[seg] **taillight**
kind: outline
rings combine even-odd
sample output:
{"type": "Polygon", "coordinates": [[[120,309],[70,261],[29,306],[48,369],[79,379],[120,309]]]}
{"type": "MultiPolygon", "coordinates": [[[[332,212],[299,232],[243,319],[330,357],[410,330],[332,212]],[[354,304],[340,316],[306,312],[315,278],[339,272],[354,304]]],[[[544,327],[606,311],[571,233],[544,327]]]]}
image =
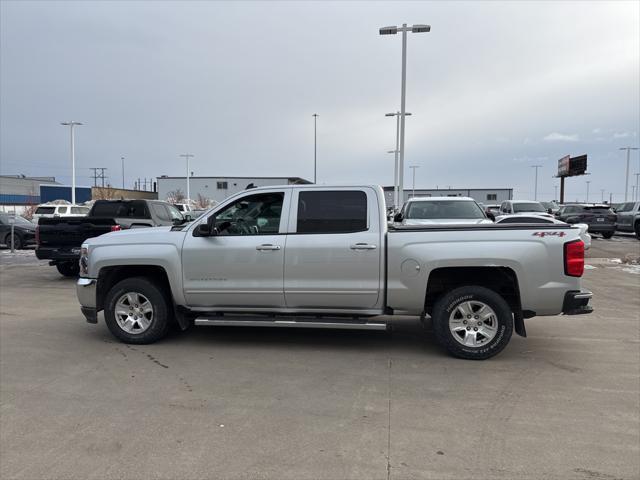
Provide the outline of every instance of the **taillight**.
{"type": "Polygon", "coordinates": [[[584,244],[582,240],[576,240],[564,244],[564,264],[565,276],[581,277],[584,272],[584,244]]]}
{"type": "Polygon", "coordinates": [[[40,245],[40,229],[38,224],[36,227],[35,234],[36,245],[40,245]]]}
{"type": "Polygon", "coordinates": [[[121,226],[119,225],[114,225],[110,227],[112,232],[116,231],[120,231],[121,230],[121,226]]]}

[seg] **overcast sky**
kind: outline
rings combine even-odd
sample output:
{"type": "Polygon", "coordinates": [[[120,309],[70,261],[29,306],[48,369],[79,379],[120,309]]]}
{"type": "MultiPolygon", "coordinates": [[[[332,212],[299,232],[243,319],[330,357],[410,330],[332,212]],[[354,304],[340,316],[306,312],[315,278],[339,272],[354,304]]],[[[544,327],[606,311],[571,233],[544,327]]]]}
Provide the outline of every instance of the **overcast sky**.
{"type": "MultiPolygon", "coordinates": [[[[416,187],[513,187],[518,198],[533,198],[535,164],[540,164],[539,198],[553,198],[557,158],[588,153],[590,176],[568,179],[568,200],[584,199],[587,179],[591,181],[591,201],[613,192],[614,201],[623,198],[625,154],[618,147],[639,145],[640,121],[640,2],[352,2],[112,2],[0,1],[0,168],[3,174],[52,175],[63,182],[70,182],[68,128],[58,125],[63,120],[83,121],[76,138],[79,184],[91,185],[89,167],[106,167],[110,182],[121,186],[120,156],[126,156],[127,187],[136,178],[186,174],[181,152],[193,153],[192,168],[195,175],[232,176],[313,176],[313,113],[318,112],[318,181],[392,184],[394,143],[396,121],[383,115],[400,107],[401,36],[378,36],[378,27],[406,22],[431,24],[431,33],[408,34],[407,110],[406,165],[418,165],[416,187]]],[[[632,174],[640,170],[639,152],[632,152],[632,174]]],[[[406,186],[412,185],[407,167],[406,186]]]]}

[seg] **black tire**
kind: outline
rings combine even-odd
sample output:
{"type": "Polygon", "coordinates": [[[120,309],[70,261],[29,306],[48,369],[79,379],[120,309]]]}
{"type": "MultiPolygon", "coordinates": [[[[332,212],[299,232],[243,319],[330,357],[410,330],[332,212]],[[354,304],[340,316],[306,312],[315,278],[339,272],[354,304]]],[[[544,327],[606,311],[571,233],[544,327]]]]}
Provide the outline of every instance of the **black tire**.
{"type": "Polygon", "coordinates": [[[614,233],[615,232],[606,232],[602,233],[603,238],[607,239],[611,239],[613,237],[614,233]]]}
{"type": "MultiPolygon", "coordinates": [[[[459,358],[477,360],[487,359],[501,352],[509,342],[513,332],[513,317],[511,309],[505,300],[495,291],[479,286],[464,286],[455,289],[441,296],[434,305],[432,312],[432,322],[437,341],[452,355],[459,358]],[[492,339],[476,347],[464,345],[454,338],[454,334],[449,327],[449,320],[454,311],[464,302],[483,302],[495,312],[495,321],[497,331],[492,339]]],[[[464,327],[468,330],[475,327],[464,327]]],[[[475,322],[472,318],[469,322],[475,322]]]]}
{"type": "Polygon", "coordinates": [[[56,263],[56,267],[59,273],[66,277],[77,277],[79,274],[79,262],[64,262],[62,263],[56,263]]]}
{"type": "MultiPolygon", "coordinates": [[[[23,243],[22,239],[19,234],[14,233],[14,247],[17,251],[23,248],[23,243]]],[[[6,237],[4,241],[4,242],[8,248],[11,248],[11,234],[9,233],[6,237]]]]}
{"type": "Polygon", "coordinates": [[[640,222],[636,222],[634,227],[635,235],[638,240],[640,240],[640,222]]]}
{"type": "Polygon", "coordinates": [[[121,281],[114,285],[106,295],[104,313],[106,324],[112,334],[122,342],[132,344],[148,344],[156,342],[165,336],[169,330],[170,324],[170,309],[166,298],[170,294],[149,278],[143,277],[132,277],[121,281]],[[149,326],[142,333],[131,333],[126,331],[121,327],[116,319],[115,307],[118,300],[129,292],[134,292],[142,295],[148,299],[153,309],[153,316],[149,326]]]}

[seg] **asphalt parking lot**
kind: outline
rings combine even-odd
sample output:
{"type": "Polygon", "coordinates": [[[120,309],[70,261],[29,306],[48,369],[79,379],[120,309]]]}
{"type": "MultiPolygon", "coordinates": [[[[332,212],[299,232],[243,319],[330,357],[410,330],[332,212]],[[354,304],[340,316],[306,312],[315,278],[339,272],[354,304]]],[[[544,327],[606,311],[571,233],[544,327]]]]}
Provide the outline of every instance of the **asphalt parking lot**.
{"type": "Polygon", "coordinates": [[[514,337],[504,353],[485,362],[460,361],[445,354],[414,318],[400,321],[393,333],[199,327],[149,346],[128,346],[115,341],[101,319],[98,325],[86,324],[76,301],[74,283],[26,251],[16,255],[0,250],[0,479],[70,478],[241,478],[348,479],[420,478],[443,479],[640,479],[640,266],[623,263],[626,255],[640,255],[640,242],[631,236],[617,236],[611,241],[594,238],[584,279],[585,286],[593,291],[595,312],[589,316],[533,318],[527,322],[528,338],[514,337]]]}

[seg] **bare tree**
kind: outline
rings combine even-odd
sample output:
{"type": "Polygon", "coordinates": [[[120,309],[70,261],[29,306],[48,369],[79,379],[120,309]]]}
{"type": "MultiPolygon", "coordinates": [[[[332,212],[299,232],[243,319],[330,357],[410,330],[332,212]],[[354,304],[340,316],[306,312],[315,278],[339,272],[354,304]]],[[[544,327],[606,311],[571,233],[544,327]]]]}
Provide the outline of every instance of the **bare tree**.
{"type": "Polygon", "coordinates": [[[186,200],[184,199],[186,198],[184,194],[180,189],[176,189],[176,190],[168,192],[167,199],[168,202],[174,204],[178,203],[182,203],[186,200]]]}
{"type": "Polygon", "coordinates": [[[28,220],[32,220],[34,214],[38,206],[35,201],[36,197],[33,187],[29,191],[28,199],[27,197],[27,203],[23,211],[22,216],[28,220]]]}
{"type": "Polygon", "coordinates": [[[94,187],[92,190],[92,198],[95,200],[108,200],[116,198],[116,190],[108,187],[94,187]]]}
{"type": "Polygon", "coordinates": [[[209,198],[202,195],[202,194],[198,193],[197,198],[195,204],[196,209],[201,209],[203,210],[209,208],[211,204],[211,202],[209,198]]]}

